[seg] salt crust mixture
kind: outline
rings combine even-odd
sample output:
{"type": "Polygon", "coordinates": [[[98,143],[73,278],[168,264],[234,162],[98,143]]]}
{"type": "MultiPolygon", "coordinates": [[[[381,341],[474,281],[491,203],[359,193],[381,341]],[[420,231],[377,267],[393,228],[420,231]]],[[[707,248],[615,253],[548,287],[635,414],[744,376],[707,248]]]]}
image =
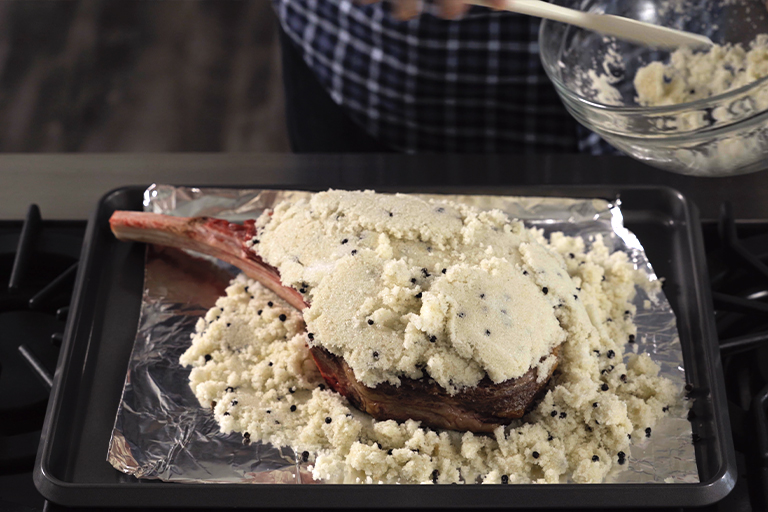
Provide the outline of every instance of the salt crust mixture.
{"type": "Polygon", "coordinates": [[[621,251],[610,254],[599,236],[586,252],[583,239],[554,234],[548,240],[498,211],[484,212],[459,204],[369,193],[329,191],[292,204],[282,204],[260,220],[259,253],[279,269],[284,282],[304,291],[311,306],[302,315],[255,282],[238,276],[212,310],[198,323],[191,348],[181,357],[181,364],[193,366],[189,382],[202,406],[211,407],[224,432],[241,431],[246,439],[290,447],[310,463],[315,479],[350,483],[557,482],[568,476],[577,482],[601,482],[612,466],[625,464],[630,441],[648,435],[655,421],[679,399],[679,390],[658,374],[659,368],[646,354],[623,356],[623,345],[635,337],[633,298],[636,284],[653,287],[621,251]],[[421,428],[418,422],[376,421],[351,407],[341,395],[325,388],[306,346],[316,344],[344,357],[365,385],[427,375],[451,392],[475,384],[486,374],[496,382],[519,376],[533,366],[552,365],[551,349],[562,343],[559,366],[544,398],[524,420],[485,435],[421,428]]]}
{"type": "Polygon", "coordinates": [[[669,63],[653,62],[639,69],[634,80],[638,104],[645,106],[659,106],[679,104],[706,98],[745,86],[768,75],[768,35],[762,33],[752,42],[748,51],[740,45],[714,45],[707,51],[703,52],[684,47],[672,52],[669,63]]]}

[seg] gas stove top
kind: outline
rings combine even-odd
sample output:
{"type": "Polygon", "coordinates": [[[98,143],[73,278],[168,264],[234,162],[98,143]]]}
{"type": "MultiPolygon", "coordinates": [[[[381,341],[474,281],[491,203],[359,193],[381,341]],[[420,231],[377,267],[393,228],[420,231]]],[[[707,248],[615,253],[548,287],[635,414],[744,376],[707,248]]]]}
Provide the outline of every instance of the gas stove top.
{"type": "Polygon", "coordinates": [[[38,207],[31,206],[25,222],[0,222],[0,282],[7,283],[0,293],[0,510],[12,509],[10,504],[42,508],[43,499],[34,488],[31,471],[34,463],[60,345],[85,228],[85,222],[43,222],[38,207]]]}
{"type": "MultiPolygon", "coordinates": [[[[25,222],[0,222],[0,279],[11,284],[0,291],[0,461],[0,510],[41,510],[45,502],[32,485],[32,468],[67,312],[67,307],[86,222],[48,222],[41,220],[38,209],[32,206],[25,222]]],[[[739,475],[736,487],[724,500],[703,510],[765,510],[768,503],[768,423],[765,416],[768,403],[768,252],[768,221],[740,222],[733,219],[728,205],[723,205],[720,222],[705,222],[703,228],[729,403],[729,411],[737,455],[739,475]]],[[[67,510],[46,502],[45,510],[67,510]]],[[[698,421],[693,413],[690,421],[698,421]]]]}

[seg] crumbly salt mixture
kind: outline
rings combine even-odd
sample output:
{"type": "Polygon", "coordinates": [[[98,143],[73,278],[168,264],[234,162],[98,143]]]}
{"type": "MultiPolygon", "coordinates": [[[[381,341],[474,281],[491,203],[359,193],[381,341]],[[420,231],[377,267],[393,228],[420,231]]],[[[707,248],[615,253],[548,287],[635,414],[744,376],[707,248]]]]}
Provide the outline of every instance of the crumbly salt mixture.
{"type": "MultiPolygon", "coordinates": [[[[626,465],[630,441],[650,436],[656,420],[681,398],[670,381],[658,376],[659,367],[645,354],[623,356],[623,343],[634,341],[634,307],[629,303],[637,284],[649,286],[621,251],[611,254],[598,236],[586,252],[583,240],[554,233],[548,247],[556,252],[577,289],[569,306],[556,302],[551,307],[570,336],[563,346],[562,359],[546,396],[526,419],[496,430],[492,436],[421,428],[418,422],[376,421],[351,407],[341,395],[325,388],[305,345],[309,341],[299,314],[262,286],[241,276],[235,279],[214,308],[198,323],[191,348],[181,357],[182,364],[194,366],[189,382],[202,406],[211,408],[223,431],[243,432],[245,442],[260,441],[293,448],[299,459],[310,463],[314,478],[329,482],[364,483],[465,483],[558,482],[567,476],[578,482],[601,482],[612,467],[626,465]]],[[[521,251],[521,258],[536,265],[546,251],[539,233],[539,243],[526,245],[521,251]]],[[[537,265],[538,273],[553,290],[564,285],[556,276],[559,266],[537,265]]]]}
{"type": "Polygon", "coordinates": [[[740,45],[714,45],[706,51],[695,51],[688,47],[682,47],[671,54],[669,63],[653,62],[639,69],[635,75],[634,84],[637,94],[637,102],[644,106],[659,106],[680,104],[706,98],[738,88],[768,76],[768,34],[760,34],[750,45],[749,51],[740,45]]]}

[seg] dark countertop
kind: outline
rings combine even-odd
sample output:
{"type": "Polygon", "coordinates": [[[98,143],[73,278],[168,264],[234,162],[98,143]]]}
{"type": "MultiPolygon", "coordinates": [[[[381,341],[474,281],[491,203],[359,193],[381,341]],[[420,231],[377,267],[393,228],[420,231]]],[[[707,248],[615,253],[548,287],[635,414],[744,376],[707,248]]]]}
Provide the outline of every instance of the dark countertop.
{"type": "Polygon", "coordinates": [[[447,155],[309,155],[242,153],[218,153],[204,154],[184,153],[112,154],[0,154],[0,220],[23,218],[30,203],[38,203],[45,219],[86,219],[103,193],[127,185],[158,183],[193,185],[272,185],[352,188],[401,187],[410,189],[431,186],[478,188],[515,185],[631,184],[662,185],[677,189],[696,203],[704,220],[716,219],[721,201],[731,200],[736,218],[748,220],[768,219],[768,173],[764,172],[728,178],[695,178],[659,171],[626,157],[574,155],[485,155],[469,156],[447,155]]]}

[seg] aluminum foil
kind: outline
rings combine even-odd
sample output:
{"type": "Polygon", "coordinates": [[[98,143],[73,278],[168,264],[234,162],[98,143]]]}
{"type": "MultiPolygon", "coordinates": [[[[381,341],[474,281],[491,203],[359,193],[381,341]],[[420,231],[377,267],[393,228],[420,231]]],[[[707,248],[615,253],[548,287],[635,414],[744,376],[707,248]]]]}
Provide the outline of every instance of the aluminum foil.
{"type": "MultiPolygon", "coordinates": [[[[178,363],[179,356],[189,347],[196,319],[212,307],[228,283],[240,271],[217,260],[168,248],[148,247],[145,269],[145,279],[140,320],[110,443],[107,460],[119,470],[139,478],[198,483],[316,483],[290,449],[258,443],[244,445],[240,433],[222,434],[210,410],[201,407],[188,385],[189,370],[178,363]]],[[[422,197],[441,197],[487,209],[497,208],[548,233],[558,231],[583,237],[587,244],[601,233],[608,248],[627,252],[634,264],[653,280],[657,279],[637,237],[624,227],[619,200],[455,195],[447,196],[422,195],[422,197]]],[[[656,424],[653,437],[632,445],[627,468],[610,474],[605,483],[650,482],[699,483],[690,423],[686,419],[687,408],[680,404],[656,424]]],[[[213,216],[235,221],[253,218],[283,199],[310,194],[306,192],[293,191],[192,188],[152,185],[144,194],[145,211],[182,216],[213,216]]],[[[663,293],[651,298],[639,287],[634,303],[637,307],[637,342],[625,347],[625,352],[648,352],[661,367],[661,374],[671,379],[681,390],[685,384],[683,358],[675,316],[663,293]]]]}

